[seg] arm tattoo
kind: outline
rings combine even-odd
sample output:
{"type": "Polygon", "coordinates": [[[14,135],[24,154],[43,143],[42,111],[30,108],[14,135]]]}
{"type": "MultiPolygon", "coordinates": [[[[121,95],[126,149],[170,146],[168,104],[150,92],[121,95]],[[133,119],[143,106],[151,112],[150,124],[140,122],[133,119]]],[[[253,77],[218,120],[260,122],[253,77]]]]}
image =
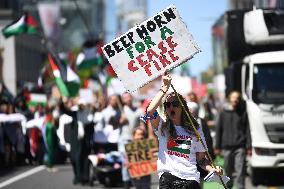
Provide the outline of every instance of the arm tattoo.
{"type": "Polygon", "coordinates": [[[201,167],[207,167],[205,166],[210,165],[210,163],[208,159],[204,157],[203,158],[197,161],[198,165],[201,167]]]}

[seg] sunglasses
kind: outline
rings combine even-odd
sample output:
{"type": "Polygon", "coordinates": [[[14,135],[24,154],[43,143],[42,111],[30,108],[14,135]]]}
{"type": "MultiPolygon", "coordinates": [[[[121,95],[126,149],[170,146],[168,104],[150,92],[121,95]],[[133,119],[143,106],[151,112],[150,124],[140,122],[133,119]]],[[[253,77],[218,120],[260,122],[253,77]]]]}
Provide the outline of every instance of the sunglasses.
{"type": "Polygon", "coordinates": [[[177,101],[173,101],[171,102],[165,102],[165,107],[168,108],[172,105],[174,107],[179,107],[179,102],[177,101]]]}

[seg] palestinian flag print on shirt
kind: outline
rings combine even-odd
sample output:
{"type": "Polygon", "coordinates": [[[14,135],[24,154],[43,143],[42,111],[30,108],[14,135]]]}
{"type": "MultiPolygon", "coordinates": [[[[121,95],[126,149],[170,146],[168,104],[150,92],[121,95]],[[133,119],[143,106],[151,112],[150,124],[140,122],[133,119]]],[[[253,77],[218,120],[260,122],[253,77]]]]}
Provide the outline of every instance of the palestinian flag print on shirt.
{"type": "Polygon", "coordinates": [[[5,38],[7,38],[11,36],[13,36],[21,34],[33,34],[37,33],[37,24],[33,18],[32,17],[32,16],[27,13],[25,13],[21,18],[6,26],[6,27],[2,29],[2,34],[3,34],[5,38]]]}
{"type": "Polygon", "coordinates": [[[189,155],[190,154],[191,142],[191,140],[193,139],[189,138],[185,140],[175,139],[176,140],[172,139],[169,139],[167,143],[167,146],[168,150],[169,150],[185,154],[189,155]]]}

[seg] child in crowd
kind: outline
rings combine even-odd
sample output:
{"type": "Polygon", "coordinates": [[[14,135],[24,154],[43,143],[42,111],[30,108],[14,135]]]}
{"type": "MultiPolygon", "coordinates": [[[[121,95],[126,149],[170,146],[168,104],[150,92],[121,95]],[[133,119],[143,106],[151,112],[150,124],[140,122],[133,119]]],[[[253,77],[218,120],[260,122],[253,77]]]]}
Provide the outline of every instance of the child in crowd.
{"type": "MultiPolygon", "coordinates": [[[[151,187],[151,175],[146,175],[148,176],[144,176],[137,178],[132,178],[132,182],[134,187],[137,189],[150,189],[151,187]]],[[[145,128],[143,126],[139,126],[135,128],[134,127],[133,134],[133,140],[142,140],[146,138],[147,134],[145,128]]]]}

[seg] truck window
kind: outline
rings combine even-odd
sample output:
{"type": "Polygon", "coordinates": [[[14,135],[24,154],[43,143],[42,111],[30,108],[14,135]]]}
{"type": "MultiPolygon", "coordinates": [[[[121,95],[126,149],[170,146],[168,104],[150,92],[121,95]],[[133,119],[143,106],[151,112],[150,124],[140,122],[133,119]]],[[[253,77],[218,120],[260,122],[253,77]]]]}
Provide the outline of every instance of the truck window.
{"type": "Polygon", "coordinates": [[[256,103],[271,104],[283,104],[284,102],[284,64],[282,63],[267,63],[263,64],[256,64],[253,68],[253,99],[256,103]]]}

